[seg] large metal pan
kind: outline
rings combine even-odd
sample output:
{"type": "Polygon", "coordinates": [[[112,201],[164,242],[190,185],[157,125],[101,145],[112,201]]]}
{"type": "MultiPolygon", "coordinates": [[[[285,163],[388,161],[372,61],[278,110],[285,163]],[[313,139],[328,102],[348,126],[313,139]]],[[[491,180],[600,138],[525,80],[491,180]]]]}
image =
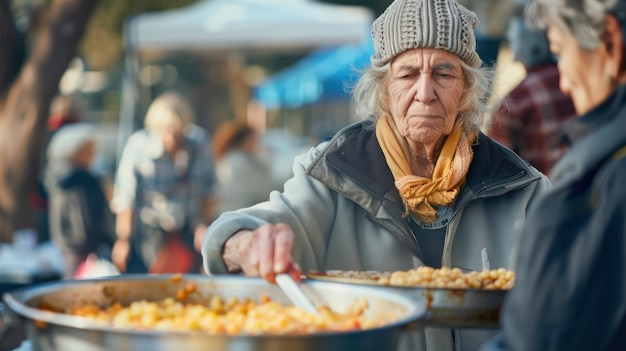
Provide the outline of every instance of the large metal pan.
{"type": "Polygon", "coordinates": [[[192,281],[197,286],[198,296],[216,294],[225,297],[251,298],[258,299],[263,293],[277,301],[288,304],[288,300],[280,288],[261,279],[229,276],[184,275],[181,283],[173,283],[170,275],[149,276],[145,275],[124,275],[113,278],[47,283],[5,293],[4,298],[8,306],[22,319],[35,351],[68,350],[94,351],[125,350],[245,351],[308,350],[392,350],[396,348],[399,335],[425,313],[425,301],[405,296],[396,291],[384,290],[371,287],[316,281],[306,281],[302,287],[315,302],[325,304],[337,311],[344,311],[356,298],[366,298],[369,305],[366,314],[370,317],[396,315],[393,320],[381,327],[359,331],[318,333],[303,335],[244,335],[238,336],[212,335],[196,332],[164,332],[117,328],[80,317],[44,311],[37,308],[44,301],[54,306],[67,307],[77,304],[95,303],[105,305],[115,301],[127,303],[141,299],[157,301],[174,295],[182,285],[192,281]]]}
{"type": "Polygon", "coordinates": [[[427,300],[427,311],[419,321],[425,326],[434,326],[456,328],[467,328],[496,329],[500,327],[500,311],[508,290],[467,289],[463,288],[437,288],[390,286],[377,284],[377,279],[382,275],[389,274],[389,272],[363,272],[366,274],[351,274],[349,270],[345,276],[341,276],[341,271],[330,271],[328,272],[308,272],[307,277],[314,280],[342,283],[353,285],[372,286],[393,291],[418,301],[427,300]]]}

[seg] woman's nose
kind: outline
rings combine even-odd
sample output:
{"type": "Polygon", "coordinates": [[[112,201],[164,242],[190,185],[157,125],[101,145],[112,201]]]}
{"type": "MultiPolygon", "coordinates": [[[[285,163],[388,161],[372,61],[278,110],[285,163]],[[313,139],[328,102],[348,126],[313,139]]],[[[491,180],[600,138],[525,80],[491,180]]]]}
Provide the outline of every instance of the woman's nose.
{"type": "Polygon", "coordinates": [[[434,82],[431,76],[427,74],[422,74],[418,79],[415,85],[416,92],[415,93],[414,99],[423,103],[429,103],[437,99],[435,92],[435,87],[434,82]]]}

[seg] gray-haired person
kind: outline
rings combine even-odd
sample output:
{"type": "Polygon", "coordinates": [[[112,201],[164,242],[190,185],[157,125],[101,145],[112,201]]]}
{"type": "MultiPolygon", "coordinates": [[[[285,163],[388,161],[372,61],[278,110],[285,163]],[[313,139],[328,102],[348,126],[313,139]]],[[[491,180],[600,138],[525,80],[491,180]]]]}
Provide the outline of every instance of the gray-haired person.
{"type": "Polygon", "coordinates": [[[107,199],[99,179],[93,175],[90,169],[94,157],[96,144],[96,129],[85,122],[63,126],[54,134],[47,148],[47,161],[44,173],[44,184],[48,193],[48,216],[51,240],[60,248],[64,255],[65,262],[64,279],[73,278],[80,264],[91,254],[109,255],[114,238],[113,224],[114,219],[109,209],[107,199]]]}
{"type": "MultiPolygon", "coordinates": [[[[435,267],[458,267],[465,270],[482,270],[481,249],[486,248],[492,267],[512,268],[518,239],[517,225],[525,220],[528,207],[549,185],[547,178],[512,152],[489,139],[478,130],[489,112],[484,103],[492,73],[481,66],[481,60],[475,50],[474,29],[478,23],[476,15],[453,0],[395,0],[371,26],[375,51],[371,59],[372,66],[362,75],[353,92],[355,110],[364,121],[349,126],[295,159],[292,178],[285,183],[283,192],[271,192],[269,201],[221,215],[207,230],[202,249],[205,267],[212,274],[241,272],[249,276],[261,276],[272,282],[276,273],[288,272],[297,280],[303,270],[406,270],[425,265],[435,267]]],[[[476,350],[492,335],[493,331],[426,328],[401,339],[401,348],[416,350],[476,350]]]]}
{"type": "Polygon", "coordinates": [[[626,201],[626,72],[626,0],[537,0],[530,3],[528,8],[529,16],[546,29],[551,50],[558,58],[561,90],[572,97],[578,116],[570,121],[562,131],[570,146],[568,151],[556,164],[551,172],[552,188],[530,211],[520,243],[519,258],[516,268],[516,284],[504,303],[502,314],[503,336],[491,344],[491,349],[512,350],[626,350],[626,201]]]}

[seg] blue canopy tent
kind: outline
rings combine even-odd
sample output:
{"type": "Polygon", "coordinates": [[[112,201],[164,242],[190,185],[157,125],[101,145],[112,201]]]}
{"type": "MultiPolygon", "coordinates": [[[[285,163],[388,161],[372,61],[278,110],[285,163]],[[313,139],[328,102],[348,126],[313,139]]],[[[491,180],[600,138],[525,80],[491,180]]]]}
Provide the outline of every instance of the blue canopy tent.
{"type": "Polygon", "coordinates": [[[313,52],[295,64],[275,74],[256,87],[253,93],[255,99],[268,109],[276,109],[282,107],[296,108],[305,105],[323,101],[349,100],[348,90],[357,80],[361,71],[370,65],[370,57],[373,53],[373,45],[370,39],[360,44],[351,44],[338,47],[329,47],[317,50],[313,52]]]}

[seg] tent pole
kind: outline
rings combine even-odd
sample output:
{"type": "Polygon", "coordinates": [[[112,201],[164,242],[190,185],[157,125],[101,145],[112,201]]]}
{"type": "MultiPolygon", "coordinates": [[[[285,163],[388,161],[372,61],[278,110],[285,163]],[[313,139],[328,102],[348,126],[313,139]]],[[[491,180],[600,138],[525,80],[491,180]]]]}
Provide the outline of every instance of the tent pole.
{"type": "Polygon", "coordinates": [[[124,70],[122,76],[120,104],[120,109],[118,121],[116,169],[127,139],[135,130],[135,117],[137,97],[138,69],[139,61],[138,54],[133,47],[131,33],[127,25],[124,31],[124,38],[126,45],[124,52],[124,70]]]}
{"type": "Polygon", "coordinates": [[[247,122],[247,113],[250,95],[248,86],[244,78],[244,59],[241,54],[235,53],[227,56],[227,75],[232,97],[231,97],[235,113],[235,119],[242,122],[247,122]]]}

